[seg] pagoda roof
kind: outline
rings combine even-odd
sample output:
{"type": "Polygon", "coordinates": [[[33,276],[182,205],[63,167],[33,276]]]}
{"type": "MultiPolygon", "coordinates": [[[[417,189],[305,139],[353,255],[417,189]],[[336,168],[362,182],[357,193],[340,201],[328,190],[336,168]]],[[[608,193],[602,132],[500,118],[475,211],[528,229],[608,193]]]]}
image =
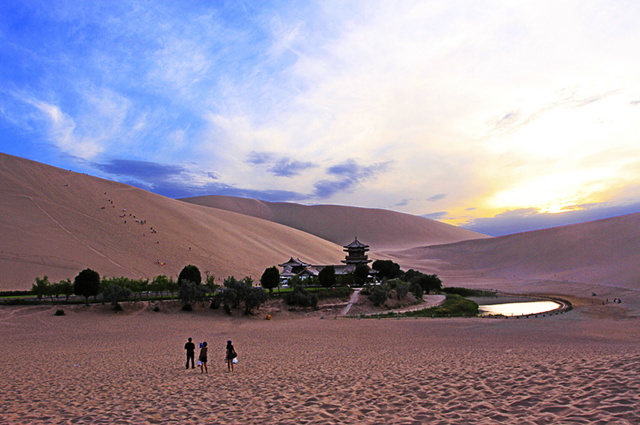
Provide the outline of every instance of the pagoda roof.
{"type": "Polygon", "coordinates": [[[344,248],[368,248],[369,246],[358,241],[357,237],[355,237],[354,241],[349,244],[344,246],[344,248]]]}
{"type": "Polygon", "coordinates": [[[290,257],[290,260],[282,264],[280,264],[277,266],[284,267],[288,266],[293,267],[298,266],[302,266],[306,267],[311,265],[302,261],[298,258],[294,259],[293,257],[290,257]]]}

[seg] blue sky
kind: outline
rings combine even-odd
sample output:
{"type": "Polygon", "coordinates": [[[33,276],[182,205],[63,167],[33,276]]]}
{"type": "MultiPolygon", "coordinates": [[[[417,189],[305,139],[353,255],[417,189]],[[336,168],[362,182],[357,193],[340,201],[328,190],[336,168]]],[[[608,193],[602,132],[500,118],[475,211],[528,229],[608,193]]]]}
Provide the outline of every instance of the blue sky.
{"type": "Polygon", "coordinates": [[[493,235],[523,231],[640,211],[640,58],[636,53],[640,35],[640,3],[633,1],[374,1],[133,1],[4,1],[0,13],[0,148],[2,152],[130,184],[170,197],[220,194],[308,204],[336,204],[391,209],[432,218],[493,235]]]}

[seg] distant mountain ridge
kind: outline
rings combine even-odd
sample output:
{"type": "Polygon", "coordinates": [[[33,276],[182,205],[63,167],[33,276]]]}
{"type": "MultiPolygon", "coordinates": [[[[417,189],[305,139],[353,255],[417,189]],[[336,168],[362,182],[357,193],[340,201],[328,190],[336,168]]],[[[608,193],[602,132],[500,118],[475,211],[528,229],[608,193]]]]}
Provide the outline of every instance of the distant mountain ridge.
{"type": "Polygon", "coordinates": [[[340,245],[344,245],[351,242],[355,235],[375,251],[395,250],[427,245],[449,243],[490,237],[475,232],[422,217],[387,210],[331,205],[318,205],[308,206],[292,203],[259,201],[259,200],[214,195],[180,199],[185,202],[239,213],[282,224],[314,235],[340,245]]]}

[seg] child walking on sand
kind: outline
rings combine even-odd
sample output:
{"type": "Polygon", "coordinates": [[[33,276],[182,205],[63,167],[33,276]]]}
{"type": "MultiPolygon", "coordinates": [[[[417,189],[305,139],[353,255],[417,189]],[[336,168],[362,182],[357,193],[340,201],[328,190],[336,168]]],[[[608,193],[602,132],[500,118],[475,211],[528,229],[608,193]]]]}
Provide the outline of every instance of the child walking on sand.
{"type": "Polygon", "coordinates": [[[233,361],[237,356],[237,354],[232,344],[232,340],[228,340],[230,341],[227,341],[226,352],[226,357],[228,367],[228,371],[230,372],[234,370],[233,361]]]}
{"type": "Polygon", "coordinates": [[[199,360],[201,368],[201,373],[208,373],[207,362],[207,351],[208,351],[206,342],[203,342],[200,349],[199,360]]]}

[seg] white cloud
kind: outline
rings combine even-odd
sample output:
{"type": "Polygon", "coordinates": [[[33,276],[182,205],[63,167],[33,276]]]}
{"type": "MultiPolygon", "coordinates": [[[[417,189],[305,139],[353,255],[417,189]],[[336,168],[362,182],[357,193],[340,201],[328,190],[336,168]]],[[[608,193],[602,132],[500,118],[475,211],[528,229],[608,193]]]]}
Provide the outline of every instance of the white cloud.
{"type": "MultiPolygon", "coordinates": [[[[73,23],[76,37],[55,39],[60,50],[47,55],[46,84],[24,89],[32,94],[51,88],[38,108],[47,118],[51,136],[61,148],[78,156],[138,156],[161,163],[196,162],[196,168],[215,172],[222,183],[241,188],[312,193],[316,184],[327,179],[327,170],[350,159],[363,166],[388,162],[389,166],[348,194],[335,192],[325,201],[377,207],[390,205],[417,214],[450,211],[452,217],[500,213],[496,210],[561,206],[579,202],[601,202],[640,180],[633,166],[640,161],[636,135],[640,133],[638,114],[640,59],[633,52],[640,37],[637,5],[596,0],[455,2],[449,1],[337,1],[297,4],[278,11],[272,3],[221,6],[217,3],[188,9],[172,4],[119,3],[116,9],[99,9],[105,18],[98,19],[84,7],[64,15],[64,22],[73,23]],[[246,163],[251,154],[268,152],[295,171],[295,178],[285,178],[271,167],[246,163]],[[50,71],[57,62],[69,77],[50,71]],[[436,203],[428,200],[435,194],[448,194],[436,203]]],[[[4,116],[11,109],[0,104],[4,116]]]]}
{"type": "Polygon", "coordinates": [[[93,158],[105,149],[95,140],[89,137],[81,137],[76,134],[76,124],[73,119],[60,110],[58,106],[33,99],[30,103],[41,111],[45,116],[49,124],[48,131],[49,136],[56,146],[64,152],[83,159],[88,160],[93,158]]]}

